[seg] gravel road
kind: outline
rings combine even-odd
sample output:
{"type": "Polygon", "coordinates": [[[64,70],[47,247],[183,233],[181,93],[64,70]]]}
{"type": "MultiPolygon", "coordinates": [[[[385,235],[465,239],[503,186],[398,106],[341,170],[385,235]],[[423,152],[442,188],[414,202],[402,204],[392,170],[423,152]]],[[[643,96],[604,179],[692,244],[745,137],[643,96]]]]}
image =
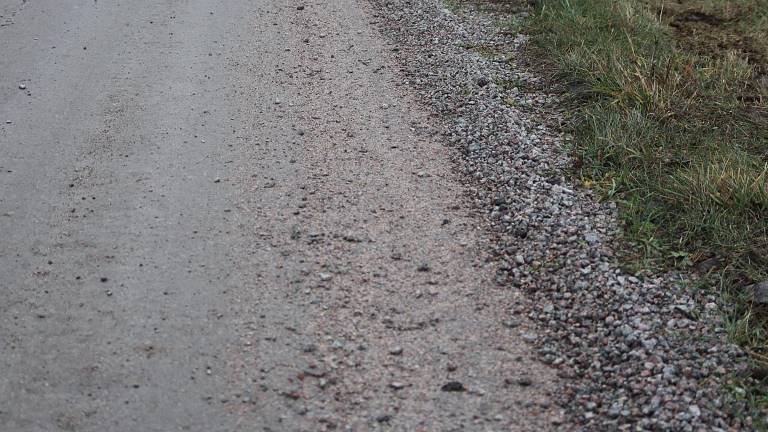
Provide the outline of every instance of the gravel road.
{"type": "Polygon", "coordinates": [[[429,115],[405,86],[389,46],[376,30],[370,7],[354,0],[277,1],[221,0],[136,0],[119,2],[91,0],[1,0],[0,9],[0,359],[0,431],[62,431],[545,430],[563,421],[560,409],[552,403],[558,379],[554,371],[533,360],[532,337],[525,314],[512,315],[526,302],[519,290],[497,285],[495,264],[488,260],[489,233],[455,167],[456,150],[445,146],[429,115]]]}

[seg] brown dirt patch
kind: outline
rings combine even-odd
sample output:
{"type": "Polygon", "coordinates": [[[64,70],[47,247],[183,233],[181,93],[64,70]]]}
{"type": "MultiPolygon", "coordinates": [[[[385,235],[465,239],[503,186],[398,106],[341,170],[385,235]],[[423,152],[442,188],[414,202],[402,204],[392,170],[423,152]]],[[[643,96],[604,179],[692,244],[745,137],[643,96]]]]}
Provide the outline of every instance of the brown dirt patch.
{"type": "Polygon", "coordinates": [[[705,10],[700,6],[699,1],[680,1],[663,1],[663,15],[681,47],[713,58],[722,58],[731,53],[735,53],[748,61],[755,69],[756,78],[768,74],[768,43],[758,39],[760,29],[755,28],[759,23],[758,16],[761,2],[716,7],[705,10]]]}

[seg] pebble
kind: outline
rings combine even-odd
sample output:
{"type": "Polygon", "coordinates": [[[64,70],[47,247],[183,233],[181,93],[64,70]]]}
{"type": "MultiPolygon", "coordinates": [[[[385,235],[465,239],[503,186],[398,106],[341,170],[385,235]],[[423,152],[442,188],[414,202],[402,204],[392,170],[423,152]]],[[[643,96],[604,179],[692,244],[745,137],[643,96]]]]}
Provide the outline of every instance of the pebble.
{"type": "Polygon", "coordinates": [[[584,237],[585,241],[590,245],[592,245],[596,244],[599,240],[599,236],[597,233],[591,232],[590,233],[586,233],[584,237]]]}
{"type": "Polygon", "coordinates": [[[688,409],[690,413],[693,417],[698,417],[701,415],[701,411],[699,407],[696,405],[690,405],[688,408],[688,409]]]}
{"type": "Polygon", "coordinates": [[[429,263],[424,262],[424,263],[419,264],[417,268],[417,271],[422,272],[427,272],[431,271],[431,267],[429,263]]]}
{"type": "Polygon", "coordinates": [[[452,381],[445,383],[441,388],[442,391],[447,392],[462,392],[466,391],[466,389],[464,385],[460,382],[456,381],[452,381]]]}
{"type": "Polygon", "coordinates": [[[510,320],[506,320],[501,322],[504,327],[511,328],[515,328],[520,326],[520,323],[517,321],[510,320]]]}
{"type": "Polygon", "coordinates": [[[515,384],[516,384],[522,387],[528,387],[532,385],[533,383],[532,379],[529,377],[521,377],[515,380],[515,384]]]}

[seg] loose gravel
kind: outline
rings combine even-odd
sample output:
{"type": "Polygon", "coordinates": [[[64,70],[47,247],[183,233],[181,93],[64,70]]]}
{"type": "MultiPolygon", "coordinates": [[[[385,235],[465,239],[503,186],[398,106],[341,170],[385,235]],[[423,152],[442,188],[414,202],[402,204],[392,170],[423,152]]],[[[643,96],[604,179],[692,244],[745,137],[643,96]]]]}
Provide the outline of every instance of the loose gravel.
{"type": "MultiPolygon", "coordinates": [[[[618,226],[615,204],[600,204],[592,192],[574,185],[566,176],[572,162],[566,151],[569,136],[553,127],[565,119],[555,95],[529,89],[542,87],[540,78],[518,66],[527,36],[499,31],[496,23],[502,18],[487,8],[467,7],[451,10],[436,0],[369,0],[376,22],[390,42],[406,82],[438,117],[446,140],[461,150],[457,163],[479,208],[484,210],[489,228],[497,237],[498,282],[523,288],[530,303],[516,310],[538,324],[536,333],[522,335],[535,347],[541,361],[556,369],[564,384],[558,400],[570,417],[561,427],[565,430],[752,430],[752,418],[733,415],[741,409],[726,389],[743,353],[727,341],[715,294],[691,289],[688,279],[674,274],[628,274],[621,269],[617,257],[618,226]]],[[[515,315],[504,324],[515,327],[515,315]]]]}

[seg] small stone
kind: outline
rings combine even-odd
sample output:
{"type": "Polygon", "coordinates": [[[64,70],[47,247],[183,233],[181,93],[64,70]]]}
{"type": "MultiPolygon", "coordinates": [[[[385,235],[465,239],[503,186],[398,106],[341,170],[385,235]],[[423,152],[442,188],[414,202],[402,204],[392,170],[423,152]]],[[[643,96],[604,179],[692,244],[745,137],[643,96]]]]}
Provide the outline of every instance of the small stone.
{"type": "Polygon", "coordinates": [[[319,273],[319,277],[321,281],[328,281],[332,279],[332,274],[328,273],[319,273]]]}
{"type": "Polygon", "coordinates": [[[718,268],[722,266],[722,261],[717,257],[711,257],[696,264],[695,269],[702,273],[707,273],[714,269],[718,268]]]}
{"type": "Polygon", "coordinates": [[[297,391],[285,391],[281,392],[281,395],[292,400],[297,400],[301,398],[301,394],[297,391]]]}
{"type": "Polygon", "coordinates": [[[344,240],[351,243],[359,243],[363,242],[363,238],[360,236],[353,234],[347,234],[342,237],[343,241],[344,240]]]}
{"type": "Polygon", "coordinates": [[[585,234],[584,238],[586,242],[590,245],[594,245],[595,244],[599,241],[599,237],[597,233],[591,232],[586,234],[585,234]]]}
{"type": "Polygon", "coordinates": [[[519,322],[511,320],[506,320],[501,322],[504,327],[511,328],[515,328],[519,326],[520,324],[519,322]]]}
{"type": "Polygon", "coordinates": [[[608,415],[613,418],[615,418],[619,416],[622,408],[621,404],[617,402],[614,402],[610,407],[608,411],[608,415]]]}
{"type": "Polygon", "coordinates": [[[464,385],[460,382],[456,381],[451,381],[441,386],[441,390],[445,392],[462,392],[466,391],[466,389],[464,385]]]}
{"type": "Polygon", "coordinates": [[[527,387],[532,386],[533,382],[531,378],[526,376],[524,376],[514,380],[514,384],[515,384],[522,387],[527,387]]]}
{"type": "Polygon", "coordinates": [[[303,5],[299,5],[298,7],[297,5],[297,10],[299,10],[300,11],[305,9],[305,6],[303,5]]]}
{"type": "Polygon", "coordinates": [[[417,271],[422,272],[429,272],[431,269],[429,263],[425,262],[418,265],[420,266],[417,267],[417,271]]]}
{"type": "Polygon", "coordinates": [[[690,405],[688,408],[689,413],[694,417],[698,417],[701,415],[701,411],[699,407],[696,405],[690,405]]]}
{"type": "Polygon", "coordinates": [[[20,88],[18,89],[24,90],[28,87],[23,83],[20,83],[18,87],[20,88]]]}
{"type": "Polygon", "coordinates": [[[321,378],[325,377],[326,373],[327,372],[321,369],[314,369],[310,367],[303,370],[304,375],[316,378],[321,378]]]}
{"type": "Polygon", "coordinates": [[[657,342],[655,339],[645,339],[641,341],[642,346],[648,351],[649,351],[653,350],[656,346],[657,342]]]}
{"type": "Polygon", "coordinates": [[[405,386],[405,384],[401,382],[396,381],[389,384],[390,388],[394,389],[395,390],[400,390],[404,388],[405,386]]]}
{"type": "Polygon", "coordinates": [[[672,365],[668,365],[663,367],[663,378],[668,381],[672,381],[676,378],[677,374],[677,368],[672,365]]]}
{"type": "Polygon", "coordinates": [[[482,76],[478,78],[476,82],[479,87],[483,87],[487,86],[490,82],[488,78],[484,76],[482,76]]]}
{"type": "Polygon", "coordinates": [[[389,354],[397,356],[401,355],[403,352],[403,348],[399,346],[396,346],[389,350],[389,354]]]}
{"type": "Polygon", "coordinates": [[[768,280],[755,284],[751,286],[754,301],[759,304],[768,304],[768,280]]]}
{"type": "Polygon", "coordinates": [[[480,388],[474,388],[470,390],[470,394],[472,394],[483,397],[482,396],[486,395],[486,391],[484,389],[480,388]]]}

